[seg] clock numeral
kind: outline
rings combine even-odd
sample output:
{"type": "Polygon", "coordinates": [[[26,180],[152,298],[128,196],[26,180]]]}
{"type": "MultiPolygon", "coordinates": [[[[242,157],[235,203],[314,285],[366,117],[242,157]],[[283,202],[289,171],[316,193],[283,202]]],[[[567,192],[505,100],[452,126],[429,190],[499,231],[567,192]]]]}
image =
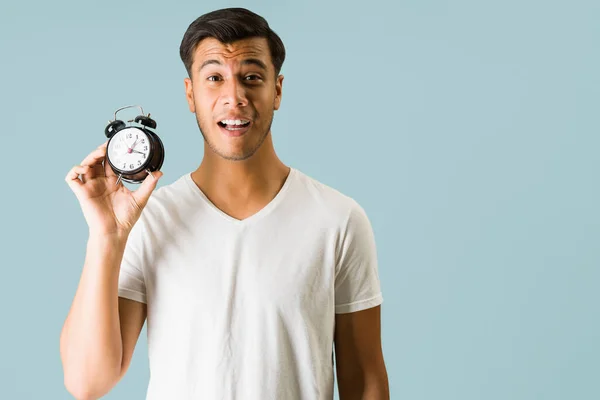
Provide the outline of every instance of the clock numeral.
{"type": "Polygon", "coordinates": [[[145,143],[145,139],[143,139],[142,138],[141,143],[145,143]]]}
{"type": "Polygon", "coordinates": [[[126,168],[126,163],[124,163],[123,166],[123,168],[126,168]]]}
{"type": "Polygon", "coordinates": [[[144,150],[147,151],[148,150],[148,146],[144,146],[144,150]]]}
{"type": "Polygon", "coordinates": [[[132,133],[128,133],[126,137],[128,138],[132,138],[132,133]]]}
{"type": "Polygon", "coordinates": [[[134,169],[132,168],[134,168],[134,164],[130,164],[130,168],[134,169]]]}
{"type": "Polygon", "coordinates": [[[138,160],[138,166],[141,166],[142,164],[142,162],[138,160]]]}

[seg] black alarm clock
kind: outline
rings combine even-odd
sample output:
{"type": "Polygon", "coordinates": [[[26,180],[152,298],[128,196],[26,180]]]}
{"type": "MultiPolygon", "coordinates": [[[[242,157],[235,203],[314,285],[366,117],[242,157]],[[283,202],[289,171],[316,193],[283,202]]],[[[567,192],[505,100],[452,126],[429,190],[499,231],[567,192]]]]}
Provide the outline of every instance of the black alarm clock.
{"type": "Polygon", "coordinates": [[[107,146],[106,159],[112,169],[118,177],[116,185],[123,181],[136,184],[141,183],[147,175],[161,168],[164,160],[164,146],[158,135],[153,131],[157,126],[156,121],[150,118],[150,113],[146,116],[141,106],[131,105],[116,109],[114,117],[105,128],[105,134],[109,139],[107,146]],[[133,107],[139,108],[142,113],[133,120],[127,121],[129,125],[121,120],[117,120],[116,116],[119,111],[133,107]]]}

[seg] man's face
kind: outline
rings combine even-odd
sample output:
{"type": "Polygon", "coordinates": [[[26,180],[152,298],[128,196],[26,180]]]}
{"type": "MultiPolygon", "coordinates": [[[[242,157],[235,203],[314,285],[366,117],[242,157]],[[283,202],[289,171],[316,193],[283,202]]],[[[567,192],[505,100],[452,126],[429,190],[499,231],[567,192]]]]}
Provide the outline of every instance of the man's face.
{"type": "Polygon", "coordinates": [[[200,42],[195,51],[191,74],[191,79],[185,78],[186,96],[190,111],[195,113],[199,128],[207,144],[218,155],[229,160],[245,160],[256,152],[270,132],[274,111],[280,107],[283,75],[276,77],[271,58],[267,40],[263,38],[248,38],[226,45],[213,38],[206,38],[200,42]]]}

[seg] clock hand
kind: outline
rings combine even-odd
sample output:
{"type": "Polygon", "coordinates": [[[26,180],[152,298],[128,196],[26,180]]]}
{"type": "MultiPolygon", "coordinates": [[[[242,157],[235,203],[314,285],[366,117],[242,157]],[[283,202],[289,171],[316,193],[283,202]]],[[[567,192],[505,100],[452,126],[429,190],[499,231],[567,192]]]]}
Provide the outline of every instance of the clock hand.
{"type": "Polygon", "coordinates": [[[132,150],[132,152],[138,153],[144,155],[145,157],[145,153],[135,150],[132,150]]]}
{"type": "Polygon", "coordinates": [[[131,146],[128,146],[125,142],[125,144],[127,147],[126,153],[128,153],[128,154],[133,152],[134,151],[133,148],[134,148],[136,143],[137,143],[138,139],[137,138],[131,146]]]}

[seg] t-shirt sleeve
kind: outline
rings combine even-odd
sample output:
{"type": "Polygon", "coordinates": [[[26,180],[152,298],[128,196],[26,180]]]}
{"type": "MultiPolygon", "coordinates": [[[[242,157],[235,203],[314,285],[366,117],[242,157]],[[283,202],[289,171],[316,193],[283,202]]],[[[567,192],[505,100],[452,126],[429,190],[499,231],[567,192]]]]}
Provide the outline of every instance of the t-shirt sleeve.
{"type": "Polygon", "coordinates": [[[129,234],[120,268],[118,287],[118,296],[144,303],[146,303],[146,288],[143,269],[141,249],[142,245],[142,221],[138,220],[129,234]]]}
{"type": "Polygon", "coordinates": [[[337,265],[335,275],[335,313],[347,313],[354,312],[380,305],[383,301],[378,271],[377,253],[373,229],[367,215],[362,207],[354,200],[345,227],[342,232],[337,265]]]}

